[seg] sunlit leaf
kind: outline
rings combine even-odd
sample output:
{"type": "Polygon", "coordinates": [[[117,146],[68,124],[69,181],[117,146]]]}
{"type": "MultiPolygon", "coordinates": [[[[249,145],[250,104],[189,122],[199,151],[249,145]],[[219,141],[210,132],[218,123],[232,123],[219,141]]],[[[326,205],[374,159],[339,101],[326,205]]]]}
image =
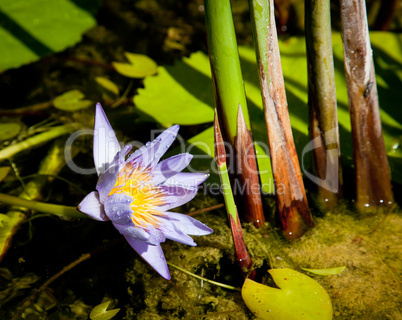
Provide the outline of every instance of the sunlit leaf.
{"type": "Polygon", "coordinates": [[[71,90],[59,96],[54,99],[53,103],[55,107],[56,108],[60,110],[72,112],[78,110],[87,108],[93,104],[94,103],[90,100],[84,100],[83,98],[85,97],[83,93],[78,90],[71,90]]]}
{"type": "Polygon", "coordinates": [[[15,68],[27,63],[35,61],[48,54],[61,51],[79,42],[83,33],[93,27],[96,23],[94,15],[100,4],[100,0],[10,0],[0,0],[0,50],[1,54],[0,65],[0,72],[10,68],[15,68]]]}
{"type": "Polygon", "coordinates": [[[343,266],[339,267],[331,268],[319,269],[301,268],[302,270],[307,271],[314,274],[326,276],[329,275],[335,275],[339,274],[345,270],[346,268],[346,266],[343,266]]]}
{"type": "Polygon", "coordinates": [[[272,269],[268,271],[279,288],[275,288],[263,285],[247,278],[242,288],[242,296],[245,303],[258,319],[269,320],[328,320],[332,319],[332,304],[329,295],[321,285],[311,278],[305,275],[290,269],[272,269]]]}
{"type": "MultiPolygon", "coordinates": [[[[212,123],[213,119],[214,100],[208,55],[198,52],[170,66],[158,67],[158,75],[145,78],[144,83],[145,88],[138,90],[139,94],[133,98],[137,108],[145,115],[144,119],[153,120],[167,126],[172,124],[189,125],[212,123]]],[[[402,136],[402,114],[400,110],[400,89],[402,85],[402,56],[401,35],[382,32],[372,32],[371,36],[380,103],[384,137],[387,150],[391,150],[396,141],[402,136]]],[[[307,71],[305,41],[304,37],[291,37],[279,42],[292,130],[300,162],[303,170],[309,170],[310,166],[309,159],[301,157],[303,149],[308,142],[307,71]]],[[[261,176],[264,192],[272,192],[273,188],[266,148],[267,142],[266,131],[254,48],[239,47],[239,51],[254,139],[260,147],[257,148],[259,169],[268,172],[261,176]]],[[[352,166],[352,154],[351,131],[346,84],[344,74],[342,40],[339,33],[333,33],[334,57],[341,153],[343,165],[352,166]]],[[[198,150],[206,150],[204,154],[211,155],[213,139],[212,130],[206,130],[189,140],[193,143],[198,142],[198,150]]],[[[401,160],[393,153],[389,158],[393,180],[402,184],[401,160]]],[[[204,166],[207,160],[203,159],[200,163],[204,166]]]]}
{"type": "Polygon", "coordinates": [[[158,67],[158,75],[154,77],[147,77],[144,81],[145,89],[138,89],[139,94],[134,97],[134,101],[138,109],[149,115],[160,123],[169,125],[175,123],[183,125],[189,125],[205,123],[213,121],[214,98],[210,76],[210,69],[208,56],[200,52],[191,55],[190,58],[185,58],[181,61],[177,61],[174,66],[158,67]]]}
{"type": "Polygon", "coordinates": [[[118,86],[115,83],[108,79],[104,77],[99,77],[101,76],[97,77],[96,76],[95,80],[102,88],[117,96],[119,95],[119,90],[118,86]]]}
{"type": "Polygon", "coordinates": [[[1,214],[0,212],[0,253],[3,253],[5,248],[9,245],[8,241],[10,241],[11,237],[9,236],[16,232],[16,228],[21,222],[21,217],[22,213],[17,212],[13,211],[8,214],[1,214]]]}
{"type": "Polygon", "coordinates": [[[120,309],[107,310],[108,307],[111,302],[110,300],[98,305],[93,308],[90,314],[90,319],[93,320],[107,320],[112,318],[118,313],[120,309]]]}
{"type": "Polygon", "coordinates": [[[0,167],[0,182],[4,180],[7,176],[11,169],[11,167],[0,167]]]}
{"type": "Polygon", "coordinates": [[[9,122],[5,123],[0,123],[0,141],[8,140],[13,138],[17,136],[20,132],[22,127],[21,123],[17,122],[9,122]]]}
{"type": "Polygon", "coordinates": [[[154,75],[157,71],[157,64],[150,58],[144,55],[140,54],[125,52],[126,57],[130,63],[113,62],[112,64],[118,73],[122,74],[124,76],[131,78],[143,78],[150,75],[154,75]]]}

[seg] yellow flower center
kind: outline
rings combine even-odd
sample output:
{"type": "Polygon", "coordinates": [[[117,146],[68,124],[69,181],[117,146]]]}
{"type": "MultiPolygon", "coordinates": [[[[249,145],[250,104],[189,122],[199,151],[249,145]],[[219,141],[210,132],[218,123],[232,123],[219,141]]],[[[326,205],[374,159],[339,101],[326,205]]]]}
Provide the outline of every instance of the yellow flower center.
{"type": "Polygon", "coordinates": [[[123,169],[119,173],[115,185],[109,194],[109,195],[123,193],[129,195],[132,199],[130,206],[133,210],[131,218],[135,225],[141,227],[146,227],[150,224],[156,228],[159,226],[159,220],[158,216],[164,216],[164,214],[156,209],[154,208],[164,204],[164,196],[165,196],[160,187],[156,186],[149,182],[152,177],[151,169],[147,168],[143,169],[140,167],[134,167],[128,162],[123,169]]]}

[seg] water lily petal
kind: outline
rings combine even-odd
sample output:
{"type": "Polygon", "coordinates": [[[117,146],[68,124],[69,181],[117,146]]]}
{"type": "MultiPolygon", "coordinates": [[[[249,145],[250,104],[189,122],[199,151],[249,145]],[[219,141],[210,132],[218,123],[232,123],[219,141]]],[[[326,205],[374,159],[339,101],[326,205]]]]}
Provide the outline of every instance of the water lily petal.
{"type": "Polygon", "coordinates": [[[142,241],[144,241],[148,242],[150,236],[144,229],[135,227],[131,220],[128,224],[123,224],[113,223],[114,226],[122,235],[131,237],[132,238],[142,241]]]}
{"type": "Polygon", "coordinates": [[[194,198],[198,190],[197,188],[185,188],[177,186],[166,186],[162,185],[161,188],[165,194],[164,201],[166,203],[156,208],[160,211],[166,211],[172,208],[178,207],[185,203],[186,203],[194,198]]]}
{"type": "Polygon", "coordinates": [[[150,182],[157,185],[174,176],[181,172],[185,167],[187,167],[193,157],[190,153],[185,153],[174,156],[162,161],[158,164],[157,164],[152,172],[153,177],[150,182]]]}
{"type": "Polygon", "coordinates": [[[105,212],[108,217],[113,223],[117,224],[126,225],[132,223],[131,216],[133,214],[133,210],[130,206],[132,199],[130,196],[123,193],[118,193],[120,194],[115,194],[108,196],[104,204],[105,212]]]}
{"type": "Polygon", "coordinates": [[[212,234],[213,230],[204,224],[197,220],[187,215],[173,212],[165,212],[169,220],[173,223],[175,227],[181,231],[186,234],[198,236],[212,234]]]}
{"type": "Polygon", "coordinates": [[[105,172],[101,174],[96,185],[96,189],[99,193],[100,197],[100,201],[103,203],[105,202],[106,198],[115,185],[117,178],[118,174],[123,166],[125,162],[125,158],[132,148],[132,145],[127,145],[120,151],[116,154],[113,160],[109,163],[107,168],[105,172]]]}
{"type": "Polygon", "coordinates": [[[93,219],[100,221],[108,221],[109,219],[106,215],[103,206],[100,201],[99,199],[99,195],[97,191],[93,191],[86,196],[77,207],[78,210],[84,213],[93,219]]]}
{"type": "Polygon", "coordinates": [[[175,241],[179,242],[183,244],[192,246],[196,246],[196,244],[192,238],[177,228],[172,221],[171,221],[167,219],[163,219],[162,221],[162,225],[160,227],[165,235],[166,238],[175,241]]]}
{"type": "Polygon", "coordinates": [[[180,186],[186,188],[191,188],[196,187],[205,181],[209,176],[209,174],[199,173],[189,173],[185,172],[183,173],[179,173],[175,175],[163,182],[163,185],[170,186],[180,186]]]}
{"type": "Polygon", "coordinates": [[[95,122],[95,128],[93,146],[93,152],[95,167],[97,171],[98,176],[104,172],[107,166],[113,159],[117,152],[121,149],[118,141],[114,131],[111,126],[107,118],[101,105],[99,103],[96,105],[95,122]]]}
{"type": "Polygon", "coordinates": [[[146,229],[146,230],[150,237],[149,238],[147,241],[148,244],[153,245],[158,245],[162,242],[165,242],[166,238],[164,232],[160,230],[157,229],[151,225],[149,225],[146,229]]]}
{"type": "Polygon", "coordinates": [[[170,146],[176,138],[179,128],[178,124],[167,129],[151,142],[148,142],[147,144],[136,151],[126,160],[129,162],[135,164],[142,167],[148,167],[150,164],[152,168],[156,164],[165,153],[170,146]]]}
{"type": "Polygon", "coordinates": [[[155,151],[155,161],[159,161],[162,156],[164,155],[176,138],[177,134],[179,130],[179,125],[175,125],[171,127],[162,132],[154,141],[160,141],[159,145],[155,151]]]}
{"type": "Polygon", "coordinates": [[[142,241],[137,240],[128,236],[124,236],[132,248],[152,267],[164,278],[167,280],[170,280],[170,275],[164,254],[160,245],[150,245],[142,241]]]}

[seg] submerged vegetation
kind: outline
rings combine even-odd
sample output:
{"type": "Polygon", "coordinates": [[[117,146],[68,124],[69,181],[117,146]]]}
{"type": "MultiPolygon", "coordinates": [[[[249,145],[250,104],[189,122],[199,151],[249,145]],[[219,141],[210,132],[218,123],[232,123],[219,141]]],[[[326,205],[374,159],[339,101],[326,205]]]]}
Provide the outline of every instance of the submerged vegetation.
{"type": "Polygon", "coordinates": [[[295,319],[397,319],[401,318],[402,218],[400,213],[402,177],[400,87],[402,82],[401,9],[396,7],[397,1],[367,1],[367,23],[372,33],[367,32],[365,1],[355,0],[319,7],[319,2],[306,0],[274,1],[252,1],[224,1],[106,0],[10,1],[0,0],[0,52],[5,52],[0,61],[0,319],[288,319],[288,314],[295,319]],[[165,139],[174,124],[182,126],[177,139],[165,139]],[[99,147],[100,122],[107,123],[108,132],[99,147]],[[87,194],[79,209],[97,220],[110,220],[115,224],[95,222],[76,209],[87,194]],[[348,3],[360,5],[358,20],[348,3]],[[173,210],[183,215],[164,213],[175,204],[183,205],[173,210]],[[94,109],[96,102],[102,103],[106,114],[94,109]],[[130,197],[130,206],[124,206],[121,195],[130,197]],[[173,191],[172,176],[180,184],[173,191]],[[120,198],[116,211],[113,193],[120,198]],[[283,298],[283,290],[296,299],[283,298]],[[99,201],[95,186],[103,192],[99,201]],[[187,234],[203,235],[192,240],[187,234]]]}

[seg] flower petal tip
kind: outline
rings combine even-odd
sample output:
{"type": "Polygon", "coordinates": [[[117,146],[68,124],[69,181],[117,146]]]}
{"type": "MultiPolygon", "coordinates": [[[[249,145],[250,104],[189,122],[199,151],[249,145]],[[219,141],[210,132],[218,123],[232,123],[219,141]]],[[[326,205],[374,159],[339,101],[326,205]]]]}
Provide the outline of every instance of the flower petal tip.
{"type": "Polygon", "coordinates": [[[171,277],[169,271],[164,254],[160,245],[150,245],[142,241],[137,240],[132,238],[128,236],[124,236],[132,248],[156,271],[166,280],[170,280],[171,277]]]}
{"type": "Polygon", "coordinates": [[[77,209],[81,212],[87,215],[91,218],[100,221],[108,221],[109,219],[106,215],[104,209],[104,208],[99,199],[99,193],[96,191],[92,191],[94,192],[89,193],[81,202],[78,206],[77,209]]]}
{"type": "Polygon", "coordinates": [[[112,128],[100,103],[97,103],[96,107],[95,118],[95,128],[93,146],[93,153],[95,166],[98,174],[99,175],[104,172],[108,164],[112,161],[114,157],[117,153],[121,149],[113,128],[112,128]]]}

